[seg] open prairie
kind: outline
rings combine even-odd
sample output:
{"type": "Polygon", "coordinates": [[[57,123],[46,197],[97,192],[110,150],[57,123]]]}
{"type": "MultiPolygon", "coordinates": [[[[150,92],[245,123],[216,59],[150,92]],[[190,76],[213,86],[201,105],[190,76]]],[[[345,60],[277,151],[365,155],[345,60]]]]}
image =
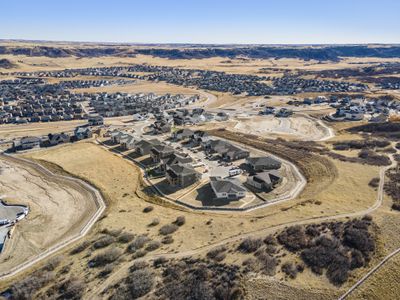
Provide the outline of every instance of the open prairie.
{"type": "MultiPolygon", "coordinates": [[[[357,73],[360,69],[379,73],[398,65],[400,58],[364,57],[341,57],[337,60],[302,59],[298,58],[205,57],[179,58],[139,54],[134,50],[148,50],[149,46],[110,46],[117,54],[87,55],[85,51],[109,50],[108,46],[87,44],[2,42],[7,47],[27,47],[36,51],[61,50],[63,55],[0,55],[14,65],[11,69],[1,69],[0,76],[4,93],[2,107],[8,111],[8,105],[21,107],[10,112],[18,117],[13,123],[0,124],[1,149],[9,152],[0,159],[0,191],[6,202],[29,205],[29,215],[12,228],[12,234],[0,256],[0,274],[15,269],[47,251],[52,253],[12,276],[1,279],[2,292],[26,290],[30,298],[62,297],[71,288],[82,299],[118,299],[119,293],[126,292],[120,299],[134,298],[128,290],[137,271],[143,280],[151,276],[154,280],[144,299],[180,298],[171,292],[171,284],[180,292],[195,281],[224,295],[221,299],[338,299],[388,255],[400,247],[398,213],[393,207],[396,202],[395,184],[387,171],[396,166],[397,129],[384,130],[369,120],[377,115],[367,110],[396,113],[397,90],[381,89],[377,84],[364,81],[367,75],[357,73]],[[209,178],[239,168],[242,173],[230,177],[248,187],[247,178],[255,174],[244,167],[248,162],[242,157],[231,162],[226,158],[232,147],[213,160],[205,149],[209,146],[207,138],[220,140],[249,151],[249,156],[272,156],[285,164],[278,170],[283,179],[272,191],[257,192],[248,188],[246,196],[223,207],[225,211],[191,209],[190,205],[215,201],[209,178]],[[174,186],[165,174],[158,177],[158,167],[166,162],[155,157],[154,147],[134,163],[139,141],[162,140],[162,150],[173,147],[174,152],[193,159],[201,180],[183,188],[174,186]],[[77,97],[77,102],[57,105],[48,110],[53,117],[74,106],[79,115],[68,121],[31,122],[25,111],[48,107],[62,99],[68,102],[77,97]],[[305,182],[295,197],[263,207],[264,198],[290,194],[295,182],[293,174],[297,170],[305,182]],[[26,136],[42,139],[34,149],[10,152],[26,136]],[[365,105],[366,117],[359,121],[349,113],[346,102],[356,106],[365,105]],[[72,136],[67,141],[48,145],[54,136],[63,133],[72,136]],[[91,134],[79,141],[74,139],[79,128],[90,128],[91,134]],[[191,130],[190,141],[176,141],[180,130],[191,130]],[[199,96],[193,103],[173,103],[176,94],[183,95],[183,100],[199,96]],[[117,140],[119,134],[132,136],[136,143],[129,149],[127,140],[117,140]],[[159,124],[168,127],[170,117],[175,122],[166,132],[153,133],[159,124]],[[206,136],[197,146],[191,144],[196,131],[206,136]],[[105,202],[105,210],[96,216],[102,206],[92,191],[98,191],[105,202]],[[229,208],[242,208],[253,204],[261,205],[247,211],[230,211],[229,208]],[[102,115],[100,124],[90,124],[90,119],[102,115]],[[340,109],[347,111],[337,120],[332,120],[340,109]],[[32,85],[33,95],[21,94],[32,85]],[[220,285],[232,277],[230,288],[220,285]],[[9,90],[16,94],[15,99],[8,99],[9,90]],[[141,169],[137,163],[148,162],[141,169]],[[28,120],[18,124],[19,117],[28,120]],[[328,256],[328,262],[317,264],[328,256]],[[316,257],[304,258],[311,253],[316,257]]],[[[398,256],[393,256],[349,295],[349,299],[394,299],[398,290],[393,286],[398,272],[398,256]]],[[[182,46],[178,50],[191,55],[195,48],[182,46]]],[[[160,51],[167,51],[170,47],[153,46],[160,51]]]]}

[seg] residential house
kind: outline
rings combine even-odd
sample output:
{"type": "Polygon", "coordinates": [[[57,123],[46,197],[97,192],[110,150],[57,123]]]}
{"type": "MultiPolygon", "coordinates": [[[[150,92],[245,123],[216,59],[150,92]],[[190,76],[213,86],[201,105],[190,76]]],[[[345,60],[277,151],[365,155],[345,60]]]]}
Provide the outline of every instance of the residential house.
{"type": "Polygon", "coordinates": [[[155,162],[160,162],[162,158],[163,159],[168,157],[174,153],[174,149],[171,147],[167,145],[163,144],[157,144],[159,145],[154,145],[150,150],[150,155],[154,163],[155,162]]]}
{"type": "Polygon", "coordinates": [[[88,127],[76,127],[74,131],[74,135],[76,139],[77,140],[81,140],[85,139],[93,137],[92,136],[92,132],[90,128],[88,127]]]}
{"type": "Polygon", "coordinates": [[[91,126],[95,126],[102,125],[104,124],[104,120],[102,116],[89,116],[88,119],[88,124],[91,126]]]}
{"type": "Polygon", "coordinates": [[[41,139],[37,137],[24,137],[17,141],[15,141],[13,142],[13,146],[14,150],[24,150],[38,148],[40,147],[41,139]]]}
{"type": "Polygon", "coordinates": [[[232,179],[223,179],[220,177],[210,177],[210,185],[214,194],[216,199],[221,199],[236,200],[242,198],[246,196],[246,190],[240,182],[236,180],[232,179]]]}
{"type": "Polygon", "coordinates": [[[194,133],[193,131],[187,128],[183,128],[185,129],[180,129],[173,133],[172,136],[175,140],[179,140],[179,141],[188,139],[192,137],[194,133]]]}
{"type": "Polygon", "coordinates": [[[229,115],[227,113],[223,112],[218,112],[215,118],[216,121],[227,121],[229,119],[229,115]]]}
{"type": "Polygon", "coordinates": [[[67,143],[70,141],[70,137],[68,134],[64,133],[57,133],[55,134],[49,134],[48,137],[48,144],[49,146],[53,146],[58,145],[63,143],[67,143]]]}
{"type": "Polygon", "coordinates": [[[273,170],[280,169],[281,167],[281,162],[271,157],[266,156],[268,157],[249,157],[246,159],[246,163],[250,168],[253,172],[258,172],[266,170],[273,170]]]}
{"type": "Polygon", "coordinates": [[[135,143],[135,147],[136,151],[139,155],[146,155],[150,154],[150,150],[154,147],[153,146],[161,144],[161,142],[160,141],[156,139],[146,140],[143,139],[135,143]]]}
{"type": "Polygon", "coordinates": [[[168,167],[178,164],[183,165],[191,165],[192,162],[193,164],[193,160],[189,155],[181,153],[174,152],[174,153],[166,157],[161,159],[161,162],[160,167],[161,171],[166,171],[168,167]]]}
{"type": "Polygon", "coordinates": [[[197,146],[205,144],[210,140],[210,137],[207,132],[200,130],[196,130],[191,137],[191,142],[193,146],[197,146]]]}
{"type": "Polygon", "coordinates": [[[120,143],[121,147],[125,150],[130,150],[135,148],[135,145],[136,139],[133,135],[127,134],[127,136],[122,139],[120,143]]]}
{"type": "Polygon", "coordinates": [[[259,173],[256,174],[252,176],[248,176],[246,182],[247,184],[260,190],[269,191],[271,190],[278,184],[282,181],[282,178],[277,170],[272,170],[270,171],[266,171],[259,173]]]}
{"type": "Polygon", "coordinates": [[[120,144],[122,139],[127,138],[128,136],[128,134],[126,132],[122,131],[113,131],[115,132],[111,132],[111,139],[114,144],[120,144]]]}
{"type": "Polygon", "coordinates": [[[198,172],[192,167],[188,165],[174,164],[175,165],[168,166],[165,175],[166,173],[166,178],[170,185],[174,186],[185,187],[190,185],[196,182],[201,179],[201,174],[198,172]]]}

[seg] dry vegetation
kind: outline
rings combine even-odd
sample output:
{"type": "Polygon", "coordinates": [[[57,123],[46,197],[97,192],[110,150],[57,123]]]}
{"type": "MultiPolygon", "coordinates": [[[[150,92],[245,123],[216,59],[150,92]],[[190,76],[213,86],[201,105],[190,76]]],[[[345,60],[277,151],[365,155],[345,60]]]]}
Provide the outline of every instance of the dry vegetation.
{"type": "MultiPolygon", "coordinates": [[[[393,209],[398,203],[398,169],[389,170],[385,191],[392,197],[374,216],[374,224],[369,218],[310,224],[305,224],[316,218],[365,210],[376,202],[378,166],[388,165],[387,153],[391,151],[386,139],[399,139],[398,124],[373,125],[358,123],[332,123],[339,134],[329,142],[322,143],[264,139],[254,135],[212,130],[213,135],[220,136],[273,153],[296,164],[307,180],[307,185],[298,199],[241,215],[190,212],[143,191],[144,183],[137,168],[132,164],[92,143],[83,142],[25,154],[25,156],[39,161],[55,172],[74,175],[87,181],[99,188],[107,201],[107,211],[88,236],[63,251],[57,256],[43,262],[30,271],[2,284],[3,290],[9,288],[15,299],[70,299],[91,298],[97,287],[105,283],[104,298],[119,299],[151,298],[172,299],[192,298],[205,299],[263,299],[334,299],[373,265],[385,254],[400,244],[397,230],[399,223],[397,213],[389,209],[393,202],[393,209]],[[179,257],[180,253],[189,253],[194,249],[200,249],[198,253],[185,258],[179,257]],[[288,222],[298,222],[303,225],[280,228],[288,222]],[[353,158],[345,155],[347,150],[359,151],[353,158]],[[249,233],[247,237],[237,242],[234,237],[249,233]],[[367,139],[365,135],[373,133],[373,139],[367,139]]],[[[310,61],[306,62],[295,59],[265,60],[213,59],[171,60],[139,55],[135,57],[66,58],[52,58],[19,56],[15,70],[56,70],[65,68],[121,65],[139,63],[206,69],[235,73],[258,74],[261,68],[317,70],[351,67],[355,61],[370,64],[383,59],[345,59],[338,63],[310,61]]],[[[395,299],[398,294],[397,283],[399,266],[397,258],[382,269],[350,298],[355,299],[395,299]]],[[[0,127],[0,138],[6,138],[72,130],[79,122],[36,124],[0,127]]],[[[112,86],[100,88],[95,91],[197,93],[195,89],[140,81],[123,87],[112,86]]],[[[218,98],[210,107],[235,105],[239,109],[256,99],[215,92],[218,98]]],[[[108,124],[124,124],[123,120],[107,120],[108,124]]],[[[266,99],[281,106],[281,99],[266,99]]],[[[16,57],[7,56],[11,63],[16,63],[16,57]]]]}

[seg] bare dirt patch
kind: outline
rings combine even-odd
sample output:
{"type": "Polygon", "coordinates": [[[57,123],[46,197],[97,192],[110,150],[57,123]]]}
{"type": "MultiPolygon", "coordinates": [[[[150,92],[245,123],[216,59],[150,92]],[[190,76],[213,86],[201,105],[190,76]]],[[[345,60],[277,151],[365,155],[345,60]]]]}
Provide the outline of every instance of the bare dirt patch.
{"type": "Polygon", "coordinates": [[[98,209],[92,195],[76,182],[54,178],[27,164],[8,157],[0,156],[0,165],[2,172],[0,176],[1,193],[6,195],[9,203],[15,203],[27,205],[30,211],[26,219],[22,220],[14,229],[12,237],[1,256],[0,272],[4,272],[34,257],[43,251],[71,236],[77,234],[98,209]]]}

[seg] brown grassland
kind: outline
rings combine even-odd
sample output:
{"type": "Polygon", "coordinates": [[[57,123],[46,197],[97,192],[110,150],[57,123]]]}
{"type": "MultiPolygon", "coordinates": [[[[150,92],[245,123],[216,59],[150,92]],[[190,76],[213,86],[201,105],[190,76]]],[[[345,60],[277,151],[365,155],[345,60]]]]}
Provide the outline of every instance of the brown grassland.
{"type": "MultiPolygon", "coordinates": [[[[164,201],[156,195],[144,192],[149,189],[142,179],[140,169],[131,162],[97,144],[94,139],[25,153],[21,156],[40,163],[54,172],[83,179],[99,189],[107,202],[107,208],[102,218],[96,223],[87,236],[30,269],[14,277],[0,282],[0,287],[5,288],[42,267],[46,267],[51,259],[59,258],[60,262],[55,268],[58,283],[74,276],[84,281],[83,298],[92,299],[98,296],[99,288],[107,288],[128,274],[128,268],[133,262],[132,254],[127,252],[125,243],[114,243],[120,254],[108,279],[104,279],[95,268],[89,268],[88,263],[102,250],[94,249],[93,245],[104,237],[104,232],[118,232],[126,234],[145,235],[153,241],[163,241],[159,231],[162,226],[170,224],[180,216],[185,216],[186,223],[173,233],[173,244],[164,244],[144,257],[149,260],[161,254],[167,254],[178,259],[179,254],[202,258],[213,246],[226,244],[232,250],[242,238],[250,236],[262,237],[278,231],[291,224],[305,224],[332,220],[338,216],[366,211],[377,202],[377,190],[369,185],[371,180],[379,176],[379,167],[363,164],[340,161],[316,151],[309,151],[299,142],[296,147],[249,134],[218,130],[218,126],[209,126],[211,134],[265,150],[293,162],[306,178],[308,184],[297,199],[253,211],[240,213],[204,212],[192,211],[164,201]],[[71,250],[86,243],[90,245],[81,252],[71,255],[71,250]],[[142,212],[150,206],[154,208],[148,213],[142,212]]],[[[360,278],[383,257],[400,246],[399,228],[400,220],[397,213],[391,210],[391,198],[385,197],[382,206],[371,213],[377,226],[377,249],[368,267],[352,271],[349,281],[339,288],[329,283],[325,276],[317,276],[308,269],[293,279],[287,279],[280,270],[274,277],[255,274],[244,279],[247,299],[335,299],[360,278]]],[[[319,63],[315,61],[306,62],[294,59],[264,60],[250,60],[215,58],[208,59],[172,60],[139,55],[135,57],[57,58],[14,56],[7,55],[0,58],[6,58],[17,64],[15,71],[57,70],[68,68],[103,67],[141,63],[189,68],[209,69],[231,73],[258,74],[265,67],[288,69],[317,70],[345,68],[364,62],[363,66],[385,61],[399,61],[395,59],[344,59],[339,63],[329,62],[319,63]]],[[[397,282],[400,270],[400,257],[396,256],[351,295],[350,299],[395,299],[400,293],[397,282]]],[[[0,139],[16,138],[27,135],[43,135],[52,132],[69,131],[85,121],[80,121],[17,125],[0,125],[0,139]]],[[[77,90],[75,92],[120,92],[137,93],[141,92],[194,94],[199,92],[205,99],[204,91],[161,83],[137,81],[130,85],[77,90]]],[[[362,124],[357,122],[352,123],[339,122],[326,124],[335,130],[336,136],[325,142],[316,142],[316,148],[325,147],[332,150],[332,142],[362,139],[360,134],[346,132],[347,128],[362,124]]],[[[212,109],[219,107],[234,107],[238,110],[259,98],[212,92],[218,98],[207,106],[212,109]]],[[[40,219],[39,210],[33,210],[31,215],[14,229],[15,243],[18,244],[25,231],[29,232],[32,220],[40,219]]],[[[226,257],[225,262],[241,265],[245,256],[233,251],[226,257]]],[[[34,298],[45,298],[46,293],[53,285],[49,283],[35,292],[34,298]]],[[[273,97],[269,100],[275,105],[282,105],[293,97],[273,97]]],[[[105,124],[125,124],[123,118],[111,118],[105,124]]],[[[317,110],[302,112],[318,117],[323,113],[317,110]]],[[[289,253],[282,261],[295,260],[294,256],[289,253]]],[[[45,234],[55,239],[57,234],[50,230],[45,234]]],[[[350,151],[339,153],[348,156],[356,155],[350,151]]],[[[64,202],[59,209],[66,209],[64,202]]],[[[349,218],[339,217],[344,221],[349,218]]]]}

